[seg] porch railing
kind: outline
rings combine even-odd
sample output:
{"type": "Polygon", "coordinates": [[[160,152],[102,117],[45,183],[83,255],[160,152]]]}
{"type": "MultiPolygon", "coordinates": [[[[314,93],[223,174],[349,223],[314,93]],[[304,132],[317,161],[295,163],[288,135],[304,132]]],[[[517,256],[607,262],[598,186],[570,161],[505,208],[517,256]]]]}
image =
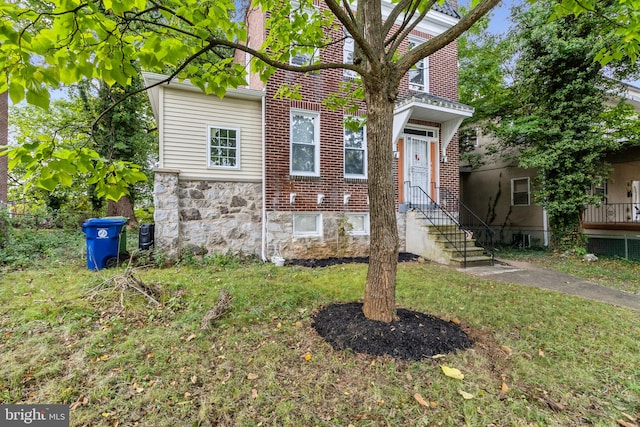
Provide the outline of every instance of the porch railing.
{"type": "Polygon", "coordinates": [[[633,223],[640,224],[640,203],[610,203],[599,206],[587,206],[583,214],[583,224],[614,224],[633,223]]]}
{"type": "Polygon", "coordinates": [[[420,186],[412,185],[410,181],[405,181],[404,185],[409,207],[421,213],[463,260],[463,266],[466,267],[467,259],[467,247],[471,238],[475,239],[476,244],[483,248],[485,252],[494,262],[495,234],[491,228],[487,225],[465,205],[461,202],[447,188],[439,188],[440,197],[438,202],[432,199],[420,186]],[[453,226],[455,232],[451,232],[453,226]]]}

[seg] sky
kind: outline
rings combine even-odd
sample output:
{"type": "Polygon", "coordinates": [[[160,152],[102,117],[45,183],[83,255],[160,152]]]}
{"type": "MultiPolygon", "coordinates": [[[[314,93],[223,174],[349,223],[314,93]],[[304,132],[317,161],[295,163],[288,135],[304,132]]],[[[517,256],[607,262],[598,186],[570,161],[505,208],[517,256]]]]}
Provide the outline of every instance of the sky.
{"type": "MultiPolygon", "coordinates": [[[[490,17],[489,29],[492,33],[499,34],[503,34],[507,32],[511,24],[510,18],[510,9],[513,4],[518,4],[522,1],[516,0],[502,0],[490,13],[491,19],[490,17]]],[[[471,1],[469,0],[458,0],[459,5],[469,8],[471,1]]],[[[640,89],[640,79],[633,81],[627,81],[625,82],[640,89]]]]}

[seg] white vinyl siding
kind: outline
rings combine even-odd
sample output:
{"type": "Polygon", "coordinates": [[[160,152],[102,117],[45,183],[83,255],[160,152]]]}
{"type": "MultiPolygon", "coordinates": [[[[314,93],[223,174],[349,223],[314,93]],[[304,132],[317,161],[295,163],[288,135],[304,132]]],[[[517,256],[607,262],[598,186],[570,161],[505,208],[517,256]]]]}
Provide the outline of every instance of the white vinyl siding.
{"type": "Polygon", "coordinates": [[[257,100],[247,100],[227,96],[221,99],[214,95],[205,95],[197,92],[164,88],[163,93],[163,105],[161,129],[164,142],[161,152],[160,168],[180,170],[180,178],[211,179],[221,181],[260,181],[262,177],[262,133],[261,102],[257,100]],[[242,138],[239,156],[239,168],[209,168],[208,153],[208,131],[210,126],[237,129],[242,138]]]}

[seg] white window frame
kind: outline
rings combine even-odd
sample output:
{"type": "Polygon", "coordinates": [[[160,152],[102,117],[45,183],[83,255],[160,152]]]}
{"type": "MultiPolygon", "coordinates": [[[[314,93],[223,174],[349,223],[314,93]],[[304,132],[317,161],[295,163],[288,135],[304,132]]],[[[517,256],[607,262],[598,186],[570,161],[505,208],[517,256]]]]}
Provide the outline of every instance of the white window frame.
{"type": "Polygon", "coordinates": [[[304,110],[292,109],[290,113],[290,175],[295,176],[312,176],[316,177],[320,175],[320,116],[319,112],[304,110]],[[293,140],[293,130],[294,116],[302,116],[314,118],[314,171],[300,171],[292,169],[294,168],[293,156],[294,151],[293,149],[295,144],[305,144],[301,142],[297,142],[293,140]]]}
{"type": "MultiPolygon", "coordinates": [[[[518,177],[511,179],[511,206],[529,206],[531,203],[531,198],[530,177],[518,177]],[[517,181],[521,181],[526,179],[527,190],[526,195],[527,193],[527,200],[526,204],[524,203],[515,203],[515,186],[517,181]]],[[[518,192],[519,194],[523,192],[518,192]]]]}
{"type": "Polygon", "coordinates": [[[369,213],[363,212],[357,213],[346,213],[345,216],[347,220],[350,225],[350,229],[346,232],[350,235],[357,236],[365,236],[370,234],[370,230],[369,213]],[[363,229],[359,230],[354,229],[352,219],[356,217],[362,217],[363,229]]]}
{"type": "MultiPolygon", "coordinates": [[[[420,92],[429,93],[430,82],[429,79],[429,57],[425,57],[416,63],[413,67],[417,67],[417,64],[422,63],[423,83],[422,85],[418,85],[411,82],[411,74],[412,70],[409,71],[408,80],[409,78],[409,89],[415,91],[420,92]]],[[[425,41],[420,39],[414,38],[409,38],[409,50],[418,45],[419,45],[425,41]]]]}
{"type": "Polygon", "coordinates": [[[367,179],[367,172],[368,168],[367,159],[368,154],[366,132],[366,125],[364,125],[360,128],[363,134],[363,149],[353,148],[347,148],[346,146],[347,132],[352,132],[346,128],[346,123],[343,127],[343,169],[345,178],[358,179],[367,179]],[[346,172],[346,154],[347,150],[359,151],[363,151],[363,174],[354,174],[346,172]]]}
{"type": "MultiPolygon", "coordinates": [[[[289,64],[295,66],[303,66],[310,65],[316,61],[319,57],[319,49],[315,47],[311,54],[305,53],[300,53],[293,55],[289,58],[289,64]]],[[[300,8],[300,4],[297,2],[291,2],[291,8],[292,14],[300,8]]],[[[303,12],[310,15],[314,13],[313,9],[306,8],[303,12]]]]}
{"type": "Polygon", "coordinates": [[[207,167],[214,169],[240,169],[240,165],[241,133],[240,129],[232,126],[220,125],[209,125],[207,128],[207,167]],[[236,135],[235,136],[235,165],[231,166],[227,165],[218,165],[212,164],[211,158],[212,152],[212,136],[214,130],[219,130],[234,131],[236,135]]]}
{"type": "MultiPolygon", "coordinates": [[[[348,64],[353,64],[353,62],[355,51],[355,42],[349,33],[347,29],[343,27],[343,32],[345,37],[343,47],[343,63],[348,64]]],[[[354,70],[344,69],[343,72],[343,76],[347,78],[356,78],[357,74],[354,70]]]]}
{"type": "Polygon", "coordinates": [[[292,221],[293,237],[322,237],[322,213],[294,213],[292,216],[292,221]],[[315,217],[315,230],[310,231],[306,230],[298,230],[296,226],[296,219],[303,217],[315,217]]]}

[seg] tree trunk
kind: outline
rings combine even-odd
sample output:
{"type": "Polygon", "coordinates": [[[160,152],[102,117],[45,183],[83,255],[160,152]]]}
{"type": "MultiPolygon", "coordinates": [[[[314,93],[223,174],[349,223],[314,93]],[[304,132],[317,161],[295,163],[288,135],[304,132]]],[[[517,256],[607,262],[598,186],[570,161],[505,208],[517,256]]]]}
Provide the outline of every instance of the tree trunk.
{"type": "Polygon", "coordinates": [[[365,96],[367,108],[368,181],[369,206],[371,219],[370,256],[365,290],[363,312],[368,319],[389,322],[397,319],[395,300],[395,289],[399,241],[395,208],[395,182],[393,178],[393,163],[392,130],[394,101],[384,89],[387,85],[381,82],[388,79],[380,79],[377,83],[365,84],[365,96]]]}
{"type": "Polygon", "coordinates": [[[137,225],[137,220],[135,216],[133,205],[130,198],[125,195],[117,202],[110,200],[108,201],[107,210],[106,216],[121,216],[129,218],[128,225],[137,225]]]}

